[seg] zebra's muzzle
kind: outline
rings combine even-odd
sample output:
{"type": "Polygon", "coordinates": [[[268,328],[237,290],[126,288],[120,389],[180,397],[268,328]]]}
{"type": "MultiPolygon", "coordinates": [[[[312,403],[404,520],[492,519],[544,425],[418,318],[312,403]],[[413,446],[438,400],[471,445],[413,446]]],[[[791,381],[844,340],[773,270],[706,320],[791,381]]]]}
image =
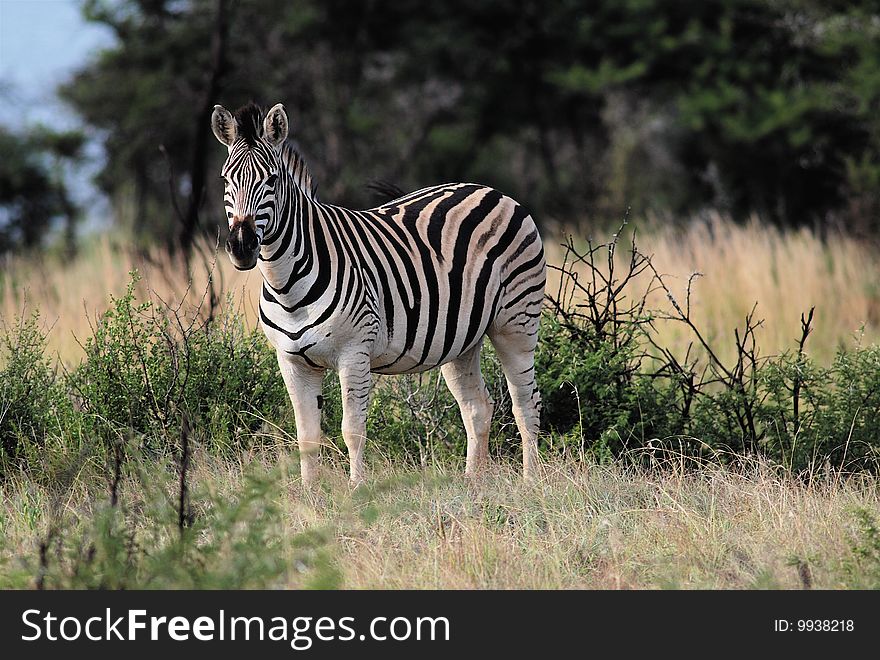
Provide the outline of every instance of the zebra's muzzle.
{"type": "Polygon", "coordinates": [[[226,242],[226,250],[234,267],[239,270],[250,270],[256,265],[259,253],[259,239],[256,233],[253,219],[249,217],[242,221],[234,221],[228,238],[226,242]]]}

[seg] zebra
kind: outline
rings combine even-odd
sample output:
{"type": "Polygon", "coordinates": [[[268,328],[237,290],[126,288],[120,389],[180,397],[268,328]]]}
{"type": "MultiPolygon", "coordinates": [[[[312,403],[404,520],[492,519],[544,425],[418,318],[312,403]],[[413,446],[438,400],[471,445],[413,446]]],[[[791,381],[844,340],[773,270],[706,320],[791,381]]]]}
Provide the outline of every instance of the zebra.
{"type": "Polygon", "coordinates": [[[535,354],[546,279],[545,250],[532,216],[514,200],[491,187],[470,183],[450,183],[419,189],[367,210],[352,210],[320,201],[305,161],[289,140],[288,115],[280,102],[266,112],[252,102],[233,113],[217,104],[211,119],[213,133],[229,152],[220,174],[225,182],[224,202],[229,228],[226,250],[235,269],[250,270],[258,264],[263,279],[259,310],[260,325],[277,354],[281,374],[293,405],[303,484],[315,480],[317,452],[321,441],[320,415],[323,374],[328,368],[338,372],[342,393],[342,435],[349,454],[351,484],[357,486],[365,481],[364,448],[372,374],[408,374],[437,367],[458,404],[467,435],[466,475],[476,475],[486,467],[493,403],[480,370],[480,354],[485,335],[491,340],[505,375],[522,444],[523,473],[526,481],[537,477],[540,400],[535,371],[535,354]]]}

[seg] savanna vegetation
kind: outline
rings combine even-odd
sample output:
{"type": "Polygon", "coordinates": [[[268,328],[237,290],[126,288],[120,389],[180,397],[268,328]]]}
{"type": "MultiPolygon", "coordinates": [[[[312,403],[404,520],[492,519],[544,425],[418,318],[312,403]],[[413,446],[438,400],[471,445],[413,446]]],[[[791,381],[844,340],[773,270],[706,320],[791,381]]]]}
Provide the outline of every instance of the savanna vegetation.
{"type": "MultiPolygon", "coordinates": [[[[324,392],[325,462],[320,488],[303,492],[298,482],[292,414],[271,350],[251,320],[249,283],[227,281],[231,294],[213,302],[209,285],[161,276],[173,259],[167,255],[142,262],[150,279],[121,273],[132,262],[106,243],[73,269],[118,270],[119,291],[102,314],[42,317],[34,312],[44,303],[56,315],[67,298],[89,300],[89,289],[48,296],[38,288],[17,301],[7,288],[6,308],[25,312],[7,325],[0,370],[2,390],[3,576],[7,587],[567,587],[878,587],[877,468],[880,357],[874,325],[849,326],[841,313],[823,320],[821,303],[776,331],[791,340],[766,354],[760,343],[782,319],[774,308],[763,325],[757,309],[727,310],[728,331],[698,326],[704,300],[713,305],[740,277],[753,277],[768,298],[784,298],[775,277],[733,268],[723,278],[665,274],[659,258],[673,248],[686,264],[697,244],[723,262],[728,241],[748,242],[780,254],[811,254],[815,268],[862,249],[843,237],[826,242],[801,234],[737,227],[719,220],[711,231],[727,240],[716,246],[696,225],[684,241],[649,233],[642,240],[658,249],[650,258],[626,227],[607,242],[559,245],[538,357],[545,421],[541,444],[545,476],[534,485],[522,484],[517,464],[519,447],[498,366],[488,350],[483,364],[496,405],[491,445],[493,469],[474,483],[463,479],[464,436],[456,405],[437,374],[382,379],[377,383],[371,408],[368,446],[371,486],[352,493],[345,483],[337,385],[329,375],[324,392]],[[818,330],[840,343],[836,350],[810,348],[818,330]],[[82,323],[73,346],[57,339],[82,323]]],[[[216,264],[211,278],[216,284],[228,267],[216,264]]],[[[842,311],[864,303],[835,299],[842,311]]]]}
{"type": "Polygon", "coordinates": [[[10,588],[316,587],[439,588],[880,588],[880,268],[878,264],[880,7],[873,1],[780,0],[352,3],[272,0],[84,0],[83,16],[113,33],[113,43],[81,65],[56,92],[81,121],[82,130],[61,132],[50,126],[0,127],[0,586],[10,588]],[[542,477],[530,485],[520,480],[519,444],[498,365],[488,349],[483,366],[496,407],[490,445],[492,468],[476,480],[462,477],[465,439],[456,405],[437,373],[377,380],[368,421],[370,484],[353,491],[346,484],[336,377],[325,382],[323,467],[318,488],[301,489],[293,418],[274,357],[255,321],[259,272],[237,273],[217,251],[222,151],[209,136],[212,105],[284,102],[323,199],[357,207],[374,203],[363,183],[374,178],[410,189],[447,180],[473,180],[495,186],[527,205],[541,224],[551,269],[537,360],[543,401],[542,477]],[[110,218],[89,232],[68,176],[95,145],[102,154],[95,183],[109,202],[110,218]]]}

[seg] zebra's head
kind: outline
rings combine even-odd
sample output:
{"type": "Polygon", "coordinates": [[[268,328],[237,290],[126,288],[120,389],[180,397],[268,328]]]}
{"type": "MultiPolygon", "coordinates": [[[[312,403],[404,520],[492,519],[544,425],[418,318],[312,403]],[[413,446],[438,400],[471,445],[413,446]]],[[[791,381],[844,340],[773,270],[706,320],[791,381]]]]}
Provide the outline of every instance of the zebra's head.
{"type": "Polygon", "coordinates": [[[241,108],[234,115],[220,105],[215,105],[212,117],[212,129],[215,137],[228,148],[228,157],[221,171],[225,183],[224,202],[229,228],[226,250],[234,266],[240,270],[248,270],[256,266],[262,241],[268,226],[275,221],[276,186],[282,169],[280,150],[288,135],[288,119],[283,105],[278,103],[264,117],[260,108],[253,103],[241,108]]]}

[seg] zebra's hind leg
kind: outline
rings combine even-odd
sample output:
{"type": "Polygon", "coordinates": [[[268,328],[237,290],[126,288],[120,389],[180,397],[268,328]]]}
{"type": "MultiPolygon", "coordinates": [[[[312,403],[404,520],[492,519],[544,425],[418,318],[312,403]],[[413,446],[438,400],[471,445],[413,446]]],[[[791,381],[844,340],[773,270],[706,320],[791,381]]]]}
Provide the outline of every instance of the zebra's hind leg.
{"type": "Polygon", "coordinates": [[[320,421],[321,417],[319,401],[324,371],[313,368],[296,358],[283,354],[279,350],[278,359],[281,372],[294,409],[297,439],[300,453],[301,477],[304,486],[311,484],[315,480],[321,437],[320,421]]]}
{"type": "Polygon", "coordinates": [[[448,387],[459,405],[467,436],[466,475],[472,475],[486,468],[488,458],[488,441],[493,409],[493,405],[480,370],[480,361],[481,341],[476,346],[457,358],[441,366],[441,372],[448,387]]]}
{"type": "Polygon", "coordinates": [[[532,329],[521,326],[509,326],[491,329],[489,335],[504,371],[512,401],[513,412],[523,443],[523,472],[525,480],[532,480],[538,476],[540,468],[538,453],[538,434],[540,422],[540,394],[536,380],[534,360],[537,337],[537,321],[532,329]]]}
{"type": "Polygon", "coordinates": [[[366,476],[363,452],[366,439],[366,430],[371,384],[369,356],[360,353],[358,358],[340,360],[339,373],[343,410],[342,431],[344,440],[349,453],[351,486],[356,487],[365,482],[366,476]]]}

